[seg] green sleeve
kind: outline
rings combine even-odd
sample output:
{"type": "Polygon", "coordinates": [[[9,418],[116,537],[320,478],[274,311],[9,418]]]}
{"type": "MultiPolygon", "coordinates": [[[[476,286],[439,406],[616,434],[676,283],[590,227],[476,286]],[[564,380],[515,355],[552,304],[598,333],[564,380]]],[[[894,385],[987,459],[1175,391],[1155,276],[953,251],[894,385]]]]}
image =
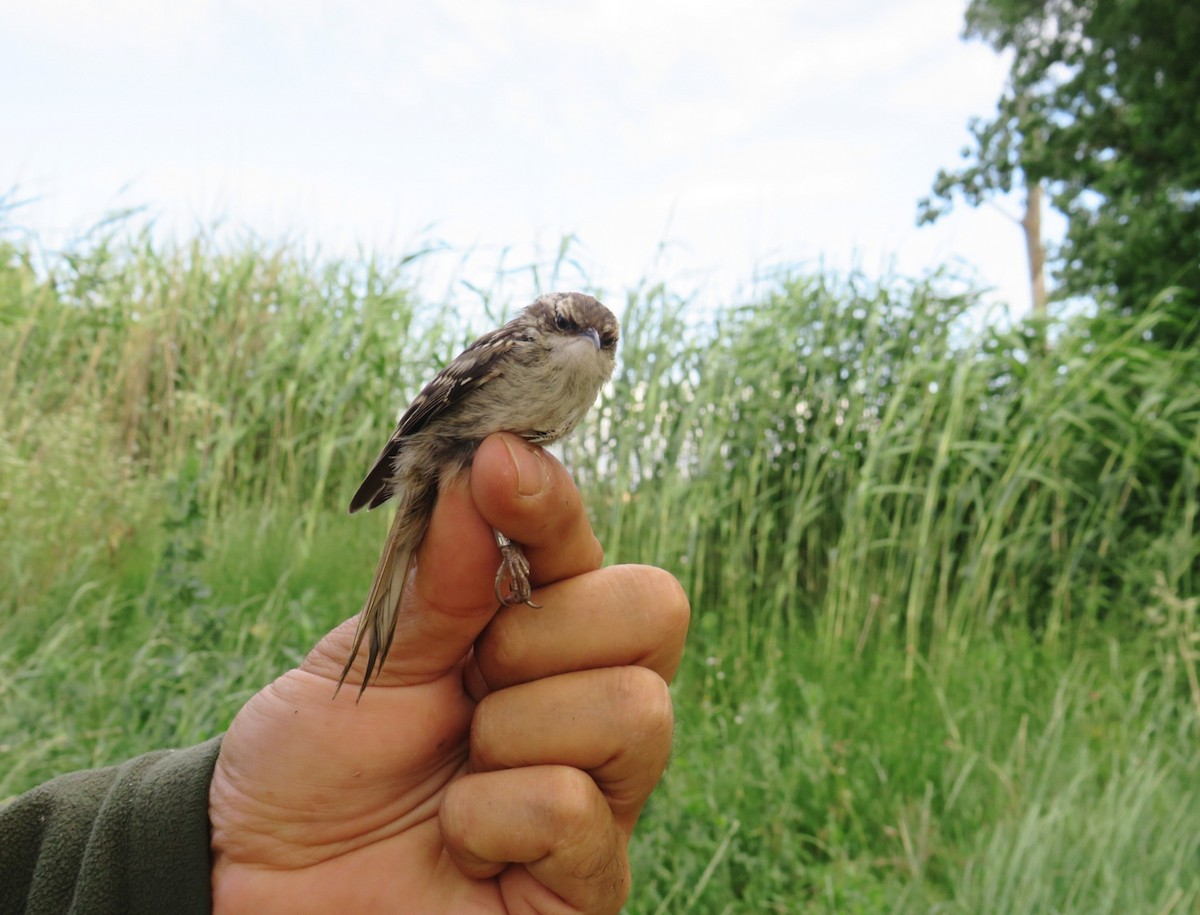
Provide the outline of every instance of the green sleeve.
{"type": "Polygon", "coordinates": [[[220,737],[189,749],[152,752],[117,766],[63,775],[20,796],[0,811],[0,912],[32,915],[102,913],[211,913],[208,801],[209,784],[220,746],[220,737]]]}

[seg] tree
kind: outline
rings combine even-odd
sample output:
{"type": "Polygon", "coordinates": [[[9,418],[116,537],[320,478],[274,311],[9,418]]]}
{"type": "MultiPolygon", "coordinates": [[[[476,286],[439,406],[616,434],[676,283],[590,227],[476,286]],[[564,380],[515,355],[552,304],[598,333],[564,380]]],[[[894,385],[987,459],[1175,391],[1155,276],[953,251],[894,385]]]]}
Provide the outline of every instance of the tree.
{"type": "Polygon", "coordinates": [[[956,195],[974,206],[1023,184],[1032,203],[1044,186],[1051,204],[1068,218],[1065,240],[1051,258],[1059,297],[1083,295],[1128,311],[1141,311],[1165,289],[1183,319],[1200,299],[1200,77],[1200,6],[1193,0],[972,0],[966,14],[965,37],[985,39],[999,52],[1013,52],[1012,68],[993,120],[975,119],[969,127],[974,145],[964,150],[965,165],[957,171],[940,170],[933,184],[933,195],[921,203],[920,222],[929,222],[948,212],[956,195]]]}

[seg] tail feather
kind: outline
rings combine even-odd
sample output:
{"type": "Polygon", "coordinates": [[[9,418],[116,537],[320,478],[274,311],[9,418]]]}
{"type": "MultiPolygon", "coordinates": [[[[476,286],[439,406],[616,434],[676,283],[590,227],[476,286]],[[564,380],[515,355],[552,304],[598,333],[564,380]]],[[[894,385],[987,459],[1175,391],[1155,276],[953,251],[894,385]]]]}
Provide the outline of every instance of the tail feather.
{"type": "Polygon", "coordinates": [[[384,547],[365,605],[360,615],[352,647],[335,691],[335,696],[344,683],[365,640],[369,635],[367,659],[358,698],[382,668],[392,644],[399,605],[405,585],[412,569],[416,546],[420,540],[405,536],[410,525],[405,523],[405,512],[401,510],[393,524],[384,547]]]}

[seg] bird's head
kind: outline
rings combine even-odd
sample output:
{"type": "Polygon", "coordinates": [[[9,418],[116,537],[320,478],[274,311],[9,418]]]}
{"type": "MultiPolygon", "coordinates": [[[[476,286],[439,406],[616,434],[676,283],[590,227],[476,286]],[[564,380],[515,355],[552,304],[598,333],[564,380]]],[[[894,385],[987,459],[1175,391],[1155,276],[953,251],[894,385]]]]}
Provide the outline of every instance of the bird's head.
{"type": "Polygon", "coordinates": [[[525,312],[537,321],[540,328],[557,349],[567,342],[565,353],[569,352],[574,360],[588,358],[578,349],[587,345],[592,359],[607,380],[615,364],[615,354],[619,337],[619,323],[611,311],[592,296],[576,292],[542,294],[525,312]]]}

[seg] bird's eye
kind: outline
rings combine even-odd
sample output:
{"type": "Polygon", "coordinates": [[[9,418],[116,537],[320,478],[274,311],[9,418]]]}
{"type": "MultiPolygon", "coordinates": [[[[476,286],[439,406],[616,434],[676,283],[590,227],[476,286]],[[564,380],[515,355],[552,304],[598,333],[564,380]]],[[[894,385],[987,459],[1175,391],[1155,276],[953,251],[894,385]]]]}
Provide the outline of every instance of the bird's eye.
{"type": "Polygon", "coordinates": [[[555,312],[555,321],[556,327],[560,330],[564,330],[567,328],[568,322],[567,318],[560,312],[555,312]]]}

